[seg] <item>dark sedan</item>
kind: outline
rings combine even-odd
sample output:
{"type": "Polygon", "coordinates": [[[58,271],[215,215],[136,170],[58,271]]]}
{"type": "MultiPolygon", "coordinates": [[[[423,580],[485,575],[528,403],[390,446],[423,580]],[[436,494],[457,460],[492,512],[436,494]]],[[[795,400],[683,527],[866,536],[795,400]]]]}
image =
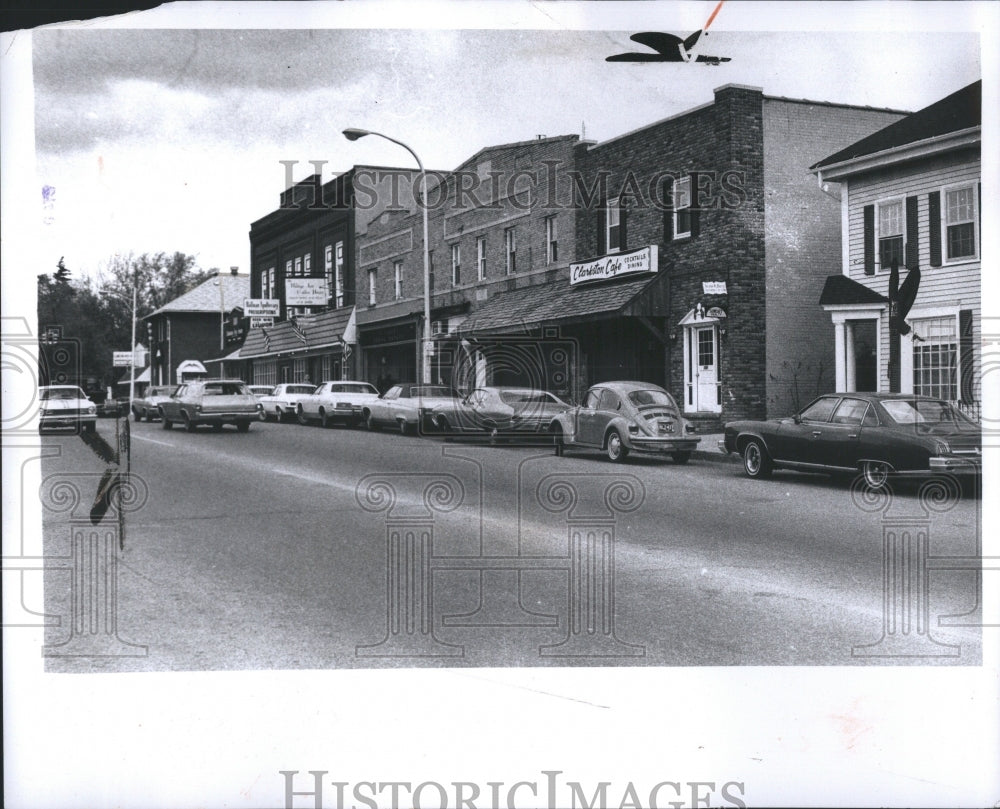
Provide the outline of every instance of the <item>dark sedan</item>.
{"type": "Polygon", "coordinates": [[[737,452],[742,456],[744,471],[750,478],[766,478],[776,468],[835,473],[861,473],[867,486],[872,489],[883,488],[891,476],[928,476],[941,473],[976,474],[981,471],[981,427],[947,401],[906,394],[859,393],[837,393],[819,397],[799,413],[790,417],[763,421],[739,421],[726,424],[724,440],[719,443],[725,453],[737,452]]]}

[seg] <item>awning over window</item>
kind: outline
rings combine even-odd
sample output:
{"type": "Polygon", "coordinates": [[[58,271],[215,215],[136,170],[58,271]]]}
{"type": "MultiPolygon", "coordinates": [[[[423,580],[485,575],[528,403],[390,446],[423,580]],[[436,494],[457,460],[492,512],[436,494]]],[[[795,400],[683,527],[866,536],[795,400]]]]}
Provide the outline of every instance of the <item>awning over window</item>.
{"type": "Polygon", "coordinates": [[[541,285],[529,286],[496,294],[478,308],[459,328],[459,333],[510,332],[519,331],[544,324],[556,324],[611,317],[616,315],[657,316],[665,314],[665,299],[659,292],[665,276],[621,282],[571,286],[568,279],[541,285]]]}
{"type": "Polygon", "coordinates": [[[290,320],[278,321],[273,326],[251,329],[239,353],[239,359],[247,359],[279,354],[301,353],[324,348],[335,348],[340,345],[347,327],[352,318],[354,307],[344,307],[313,315],[299,316],[294,322],[290,320]]]}

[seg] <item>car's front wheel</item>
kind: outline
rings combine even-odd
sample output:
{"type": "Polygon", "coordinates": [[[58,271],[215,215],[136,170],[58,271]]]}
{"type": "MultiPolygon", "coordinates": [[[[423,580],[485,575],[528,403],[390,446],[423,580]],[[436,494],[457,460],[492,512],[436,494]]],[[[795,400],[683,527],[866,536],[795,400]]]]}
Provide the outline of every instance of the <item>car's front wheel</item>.
{"type": "Polygon", "coordinates": [[[297,411],[297,420],[300,425],[308,425],[308,420],[303,410],[300,405],[297,411]]]}
{"type": "Polygon", "coordinates": [[[172,429],[173,424],[166,416],[164,412],[160,409],[159,414],[161,419],[161,423],[162,429],[167,430],[172,429]]]}
{"type": "Polygon", "coordinates": [[[250,428],[250,421],[241,420],[236,423],[236,427],[239,433],[247,433],[250,428]]]}
{"type": "Polygon", "coordinates": [[[550,432],[555,455],[560,457],[564,455],[565,447],[564,437],[562,429],[557,423],[550,428],[550,432]]]}
{"type": "Polygon", "coordinates": [[[876,491],[883,489],[888,484],[889,468],[887,464],[883,462],[873,461],[867,461],[862,464],[862,474],[865,485],[871,490],[876,491]]]}
{"type": "Polygon", "coordinates": [[[624,444],[620,434],[617,430],[611,430],[608,434],[605,447],[606,454],[609,460],[616,463],[624,461],[627,457],[629,452],[628,448],[624,444]]]}
{"type": "Polygon", "coordinates": [[[773,467],[771,460],[763,443],[758,439],[750,439],[743,449],[743,463],[745,474],[749,477],[755,479],[762,479],[770,477],[773,467]]]}
{"type": "Polygon", "coordinates": [[[133,409],[133,417],[135,422],[142,422],[142,412],[138,409],[133,409]]]}
{"type": "Polygon", "coordinates": [[[326,428],[330,427],[330,422],[325,408],[320,408],[319,412],[320,420],[321,427],[326,428]]]}
{"type": "Polygon", "coordinates": [[[183,423],[186,431],[190,432],[194,432],[196,428],[196,424],[192,421],[189,415],[183,411],[182,416],[183,423]]]}
{"type": "Polygon", "coordinates": [[[263,422],[268,421],[268,414],[262,406],[258,412],[258,419],[263,422]]]}

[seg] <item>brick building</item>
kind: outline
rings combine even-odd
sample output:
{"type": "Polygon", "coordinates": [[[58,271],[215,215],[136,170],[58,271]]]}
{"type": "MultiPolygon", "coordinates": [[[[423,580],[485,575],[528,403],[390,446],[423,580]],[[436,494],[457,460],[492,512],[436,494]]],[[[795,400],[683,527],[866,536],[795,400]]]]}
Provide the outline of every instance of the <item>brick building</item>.
{"type": "Polygon", "coordinates": [[[278,208],[250,225],[251,271],[249,298],[278,300],[280,309],[273,325],[250,329],[239,355],[247,380],[262,384],[349,378],[357,377],[357,358],[352,348],[355,304],[358,297],[357,245],[370,220],[386,210],[413,210],[416,170],[357,166],[325,183],[315,174],[282,191],[278,208]]]}
{"type": "Polygon", "coordinates": [[[840,272],[830,276],[819,300],[835,327],[833,342],[837,389],[849,391],[891,391],[929,395],[953,401],[978,418],[981,392],[981,82],[977,82],[817,162],[813,167],[821,183],[839,184],[844,230],[840,272]],[[901,284],[920,272],[911,310],[905,315],[906,335],[890,317],[891,261],[896,260],[901,284]]]}
{"type": "Polygon", "coordinates": [[[243,340],[242,306],[250,291],[250,277],[239,274],[235,269],[208,280],[153,312],[145,318],[150,361],[148,382],[159,385],[180,383],[179,369],[202,375],[221,373],[220,365],[212,368],[212,362],[235,351],[243,340]]]}
{"type": "Polygon", "coordinates": [[[599,143],[577,143],[567,166],[576,177],[569,207],[576,212],[572,238],[559,249],[572,260],[534,278],[539,288],[502,290],[475,305],[468,327],[472,335],[527,330],[544,342],[546,328],[577,345],[577,358],[568,389],[576,397],[590,384],[613,378],[635,378],[658,383],[672,391],[690,417],[710,425],[730,419],[785,413],[833,386],[832,328],[820,321],[816,303],[829,269],[840,256],[840,202],[823,192],[808,169],[817,158],[901,118],[902,112],[769,97],[759,89],[729,85],[716,89],[713,102],[599,143]]]}

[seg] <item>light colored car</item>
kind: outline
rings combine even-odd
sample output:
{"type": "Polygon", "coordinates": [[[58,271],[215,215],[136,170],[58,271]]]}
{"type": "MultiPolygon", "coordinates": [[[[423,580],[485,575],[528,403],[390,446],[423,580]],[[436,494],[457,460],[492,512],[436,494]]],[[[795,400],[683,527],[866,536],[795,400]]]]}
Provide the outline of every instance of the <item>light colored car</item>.
{"type": "Polygon", "coordinates": [[[565,449],[602,449],[612,462],[622,462],[631,451],[671,455],[676,464],[687,463],[701,439],[693,435],[695,427],[684,419],[673,397],[661,387],[650,383],[630,381],[612,381],[592,386],[587,392],[581,405],[570,409],[553,420],[550,427],[557,455],[561,455],[565,449]]]}
{"type": "Polygon", "coordinates": [[[43,386],[39,388],[40,408],[39,419],[39,430],[62,427],[71,427],[93,433],[96,429],[97,405],[77,386],[60,386],[43,386]]]}
{"type": "Polygon", "coordinates": [[[307,424],[316,420],[324,427],[337,423],[352,426],[361,423],[363,409],[379,398],[378,390],[370,383],[354,381],[326,381],[321,384],[313,394],[301,396],[296,407],[296,414],[300,424],[307,424]]]}
{"type": "Polygon", "coordinates": [[[251,421],[258,418],[258,402],[241,380],[201,379],[180,384],[171,397],[158,405],[163,429],[171,429],[174,423],[182,423],[189,432],[193,432],[199,424],[208,424],[220,431],[224,424],[234,424],[239,432],[248,432],[251,421]]]}
{"type": "Polygon", "coordinates": [[[444,433],[473,434],[486,435],[493,439],[501,437],[521,437],[546,434],[553,418],[569,409],[569,405],[548,391],[526,388],[504,387],[482,387],[475,389],[463,398],[458,398],[432,409],[430,419],[436,429],[444,433]]]}
{"type": "Polygon", "coordinates": [[[151,421],[159,418],[159,407],[162,402],[170,398],[177,386],[173,385],[149,386],[145,391],[143,396],[133,400],[132,407],[133,418],[138,422],[144,419],[151,421]]]}
{"type": "Polygon", "coordinates": [[[259,402],[261,406],[260,416],[261,420],[275,419],[280,422],[287,417],[294,418],[297,412],[297,405],[303,396],[312,395],[316,390],[317,386],[307,383],[282,383],[270,389],[268,394],[259,397],[259,402]]]}
{"type": "Polygon", "coordinates": [[[383,427],[394,427],[404,434],[426,426],[426,414],[435,407],[450,405],[458,398],[458,394],[447,386],[410,383],[401,383],[393,386],[375,401],[364,407],[362,415],[367,427],[373,431],[383,427]]]}
{"type": "Polygon", "coordinates": [[[249,391],[260,401],[262,397],[270,394],[273,390],[273,386],[267,385],[253,385],[248,385],[249,391]]]}

